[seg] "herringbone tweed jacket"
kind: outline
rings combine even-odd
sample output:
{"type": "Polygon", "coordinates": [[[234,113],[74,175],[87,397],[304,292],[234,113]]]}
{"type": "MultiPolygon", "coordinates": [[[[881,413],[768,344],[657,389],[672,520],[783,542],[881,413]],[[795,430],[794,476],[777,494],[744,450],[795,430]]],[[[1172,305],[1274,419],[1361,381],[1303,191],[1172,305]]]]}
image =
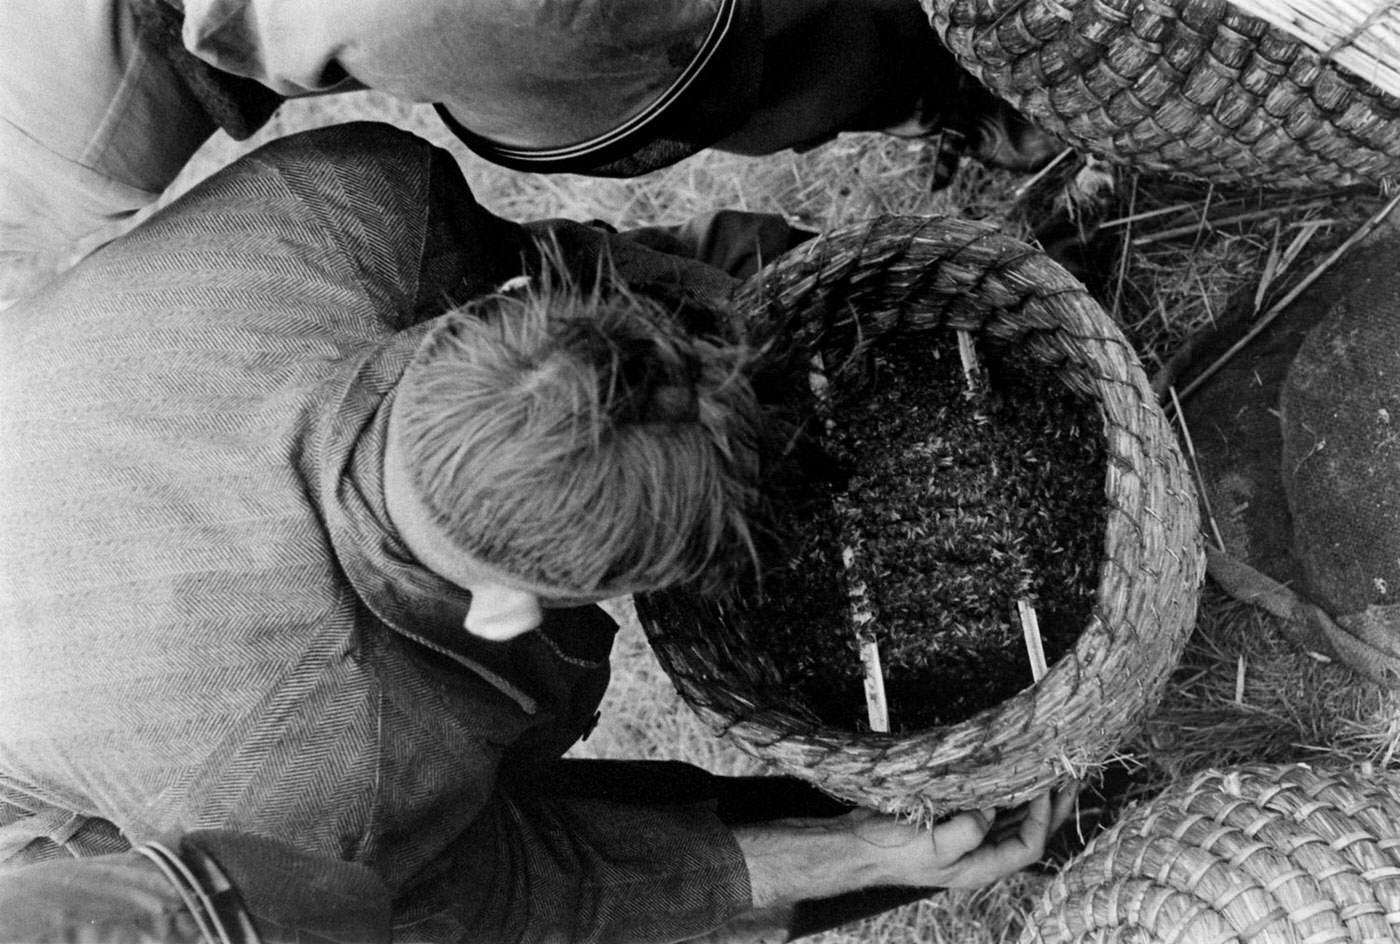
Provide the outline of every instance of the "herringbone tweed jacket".
{"type": "Polygon", "coordinates": [[[357,124],[285,138],[234,164],[0,319],[0,863],[107,852],[175,830],[233,827],[372,866],[394,891],[396,935],[417,940],[670,940],[700,932],[748,905],[748,879],[734,841],[707,804],[630,805],[532,790],[532,763],[557,758],[588,726],[605,685],[613,623],[596,608],[554,612],[543,631],[504,645],[473,640],[460,630],[468,596],[415,564],[386,522],[380,475],[387,402],[425,324],[454,301],[502,283],[532,258],[526,231],[481,209],[448,155],[386,126],[357,124]]]}

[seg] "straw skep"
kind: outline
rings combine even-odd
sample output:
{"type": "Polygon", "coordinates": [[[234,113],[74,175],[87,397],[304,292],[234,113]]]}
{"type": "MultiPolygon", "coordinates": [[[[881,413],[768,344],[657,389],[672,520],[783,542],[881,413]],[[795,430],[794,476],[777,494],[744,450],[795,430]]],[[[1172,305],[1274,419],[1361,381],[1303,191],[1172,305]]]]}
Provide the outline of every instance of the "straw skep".
{"type": "Polygon", "coordinates": [[[1300,40],[1322,56],[1392,96],[1400,96],[1400,3],[1395,0],[1232,0],[1234,6],[1275,26],[1300,40]]]}
{"type": "Polygon", "coordinates": [[[1080,283],[1044,254],[981,223],[926,217],[885,217],[833,231],[794,250],[744,284],[737,305],[757,335],[838,361],[857,344],[894,342],[907,332],[967,330],[979,345],[1018,345],[1099,406],[1108,459],[1103,479],[1107,510],[1094,612],[1073,647],[1038,683],[960,723],[903,733],[854,732],[822,724],[789,693],[780,659],[753,647],[766,628],[748,621],[740,605],[675,590],[639,595],[637,610],[657,657],[684,698],[708,724],[751,755],[838,797],[888,812],[929,820],[951,810],[1016,804],[1099,763],[1136,729],[1157,702],[1194,621],[1202,567],[1196,497],[1176,442],[1129,343],[1080,283]]]}
{"type": "Polygon", "coordinates": [[[1049,885],[1030,918],[1020,944],[1062,944],[1115,941],[1157,944],[1391,944],[1400,939],[1400,775],[1317,770],[1304,765],[1254,765],[1207,771],[1126,812],[1114,827],[1096,837],[1049,885]]]}
{"type": "Polygon", "coordinates": [[[1075,147],[1119,163],[1226,184],[1302,187],[1381,183],[1400,179],[1400,100],[1288,33],[1222,0],[921,0],[941,38],[967,68],[1036,123],[1075,147]]]}

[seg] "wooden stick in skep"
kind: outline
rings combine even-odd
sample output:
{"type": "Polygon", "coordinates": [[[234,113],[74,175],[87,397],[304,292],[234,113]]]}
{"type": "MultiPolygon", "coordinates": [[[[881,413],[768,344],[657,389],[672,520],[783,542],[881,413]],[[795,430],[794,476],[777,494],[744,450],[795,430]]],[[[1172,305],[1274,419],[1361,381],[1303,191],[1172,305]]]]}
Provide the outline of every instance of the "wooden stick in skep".
{"type": "MultiPolygon", "coordinates": [[[[1033,679],[1038,684],[1048,672],[1048,664],[1044,652],[1043,641],[1039,628],[1037,613],[1029,600],[1023,598],[1017,600],[1017,607],[1029,660],[1033,679]]],[[[1058,757],[1067,778],[1071,781],[1080,780],[1081,774],[1077,771],[1062,746],[1058,757]]]]}
{"type": "MultiPolygon", "coordinates": [[[[874,733],[887,733],[890,729],[888,704],[878,643],[871,630],[875,615],[869,602],[867,588],[863,581],[856,580],[848,586],[852,623],[855,628],[864,675],[863,683],[869,726],[874,733]]],[[[853,544],[842,547],[842,565],[849,575],[854,565],[855,550],[853,544]]]]}
{"type": "MultiPolygon", "coordinates": [[[[870,628],[875,616],[869,601],[867,588],[863,581],[856,579],[848,582],[848,598],[850,602],[852,624],[855,628],[863,671],[863,684],[869,725],[873,732],[885,733],[890,730],[888,705],[878,644],[870,628]]],[[[825,428],[829,434],[834,428],[835,421],[831,405],[830,391],[823,358],[818,354],[813,356],[809,384],[818,402],[818,408],[822,411],[825,428]]],[[[848,577],[854,569],[856,546],[854,537],[846,534],[843,526],[839,531],[843,541],[841,560],[848,577]]],[[[833,499],[838,520],[844,521],[843,507],[844,501],[839,495],[833,499]]]]}
{"type": "Polygon", "coordinates": [[[956,334],[959,354],[969,393],[974,393],[982,386],[982,369],[974,347],[971,333],[964,329],[957,329],[956,334]]]}
{"type": "Polygon", "coordinates": [[[884,685],[883,672],[879,652],[878,644],[873,637],[861,638],[860,651],[865,674],[864,685],[867,707],[867,718],[872,732],[886,733],[890,730],[888,705],[884,685]]]}
{"type": "Polygon", "coordinates": [[[1029,600],[1023,598],[1017,600],[1017,607],[1032,673],[1033,680],[1039,682],[1049,670],[1045,655],[1036,612],[1029,600]]]}

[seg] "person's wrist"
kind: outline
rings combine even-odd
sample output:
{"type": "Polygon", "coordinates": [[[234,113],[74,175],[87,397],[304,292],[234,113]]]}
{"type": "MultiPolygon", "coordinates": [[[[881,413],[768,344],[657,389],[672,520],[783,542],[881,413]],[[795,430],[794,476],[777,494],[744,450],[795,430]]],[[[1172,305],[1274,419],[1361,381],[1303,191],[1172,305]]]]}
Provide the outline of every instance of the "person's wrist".
{"type": "Polygon", "coordinates": [[[882,842],[864,834],[857,828],[852,830],[854,841],[847,854],[862,878],[862,887],[887,886],[917,886],[925,884],[917,869],[919,863],[911,853],[907,838],[901,841],[882,842]]]}
{"type": "Polygon", "coordinates": [[[902,871],[899,867],[901,859],[892,848],[873,841],[862,833],[850,816],[843,816],[839,820],[844,828],[834,835],[832,845],[827,851],[828,861],[840,862],[851,890],[879,885],[902,884],[902,871]]]}
{"type": "Polygon", "coordinates": [[[852,820],[845,816],[828,819],[799,819],[775,821],[736,828],[734,833],[748,866],[754,907],[770,907],[812,898],[828,897],[880,884],[901,884],[898,857],[860,834],[852,820]]]}

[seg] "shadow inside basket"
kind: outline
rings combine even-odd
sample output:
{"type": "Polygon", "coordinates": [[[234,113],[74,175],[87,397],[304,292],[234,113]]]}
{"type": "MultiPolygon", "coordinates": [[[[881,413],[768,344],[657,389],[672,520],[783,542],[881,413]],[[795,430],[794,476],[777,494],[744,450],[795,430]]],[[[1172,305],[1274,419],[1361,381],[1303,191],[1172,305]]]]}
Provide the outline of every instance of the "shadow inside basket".
{"type": "Polygon", "coordinates": [[[827,374],[812,417],[802,425],[791,473],[775,492],[776,521],[761,550],[762,570],[722,604],[724,618],[744,641],[758,698],[821,724],[855,732],[870,731],[860,642],[872,639],[879,655],[891,734],[957,723],[1016,694],[1035,682],[1017,603],[1034,607],[1046,660],[1052,664],[1073,647],[1093,612],[1103,547],[1105,454],[1099,408],[1022,349],[984,344],[971,375],[963,368],[954,331],[944,329],[875,343],[827,374]]]}

